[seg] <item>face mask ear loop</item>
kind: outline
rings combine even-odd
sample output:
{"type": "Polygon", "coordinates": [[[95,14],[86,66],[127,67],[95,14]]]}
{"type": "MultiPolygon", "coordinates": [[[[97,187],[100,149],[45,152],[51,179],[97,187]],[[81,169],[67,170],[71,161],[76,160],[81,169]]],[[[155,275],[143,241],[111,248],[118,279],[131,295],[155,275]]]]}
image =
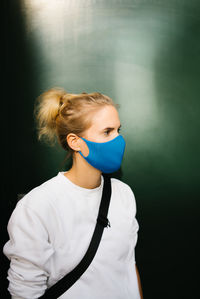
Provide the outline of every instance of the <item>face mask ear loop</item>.
{"type": "MultiPolygon", "coordinates": [[[[82,137],[76,134],[75,134],[77,137],[82,139],[82,137]]],[[[82,151],[77,150],[74,152],[79,153],[82,151]]]]}
{"type": "MultiPolygon", "coordinates": [[[[87,147],[88,147],[89,152],[90,154],[90,150],[86,142],[85,142],[86,141],[81,138],[85,138],[76,134],[78,137],[82,139],[82,141],[84,141],[87,147]]],[[[82,157],[84,157],[85,158],[89,156],[89,154],[86,156],[84,156],[81,150],[76,152],[82,155],[82,157]]]]}

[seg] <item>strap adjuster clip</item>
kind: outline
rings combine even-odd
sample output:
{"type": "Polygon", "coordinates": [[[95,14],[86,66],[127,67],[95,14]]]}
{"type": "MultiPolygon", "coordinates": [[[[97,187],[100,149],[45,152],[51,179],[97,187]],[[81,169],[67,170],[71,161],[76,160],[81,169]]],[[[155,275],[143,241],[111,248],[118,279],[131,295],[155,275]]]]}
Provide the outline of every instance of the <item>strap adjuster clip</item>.
{"type": "Polygon", "coordinates": [[[108,218],[105,217],[101,215],[97,218],[97,222],[104,227],[111,227],[110,223],[108,219],[108,218]]]}

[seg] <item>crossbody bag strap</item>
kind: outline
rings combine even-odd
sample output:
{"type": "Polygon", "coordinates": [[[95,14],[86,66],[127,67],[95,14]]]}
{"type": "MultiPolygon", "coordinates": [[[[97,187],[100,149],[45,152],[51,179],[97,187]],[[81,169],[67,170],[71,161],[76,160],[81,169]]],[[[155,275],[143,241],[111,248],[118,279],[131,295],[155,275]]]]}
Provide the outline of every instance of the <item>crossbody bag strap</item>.
{"type": "Polygon", "coordinates": [[[93,259],[96,253],[105,227],[110,226],[109,220],[107,218],[111,195],[111,181],[110,177],[106,174],[102,174],[104,178],[104,182],[102,196],[98,214],[96,226],[88,249],[80,263],[70,272],[67,274],[55,284],[52,286],[40,297],[37,299],[56,299],[69,289],[82,275],[86,270],[89,266],[93,259]]]}

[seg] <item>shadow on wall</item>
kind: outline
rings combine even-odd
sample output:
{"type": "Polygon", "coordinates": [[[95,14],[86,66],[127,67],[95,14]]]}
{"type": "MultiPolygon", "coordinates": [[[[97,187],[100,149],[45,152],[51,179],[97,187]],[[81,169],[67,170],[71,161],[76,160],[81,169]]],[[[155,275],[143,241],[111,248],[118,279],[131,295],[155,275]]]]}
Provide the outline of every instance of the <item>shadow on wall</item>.
{"type": "Polygon", "coordinates": [[[200,248],[196,241],[197,232],[199,225],[197,221],[199,217],[197,212],[200,208],[200,204],[197,200],[199,191],[200,140],[199,138],[200,120],[199,116],[200,106],[199,96],[200,92],[200,85],[199,85],[200,73],[200,4],[195,1],[191,1],[175,8],[173,16],[163,10],[158,17],[162,19],[159,30],[163,33],[160,44],[155,54],[154,73],[154,80],[157,104],[159,114],[162,124],[157,133],[158,140],[159,144],[156,145],[159,153],[160,165],[157,169],[157,177],[160,177],[159,198],[160,204],[154,208],[157,212],[157,218],[160,228],[155,227],[155,231],[159,240],[154,242],[155,256],[157,252],[159,256],[154,258],[157,262],[156,271],[161,274],[163,284],[161,288],[165,289],[165,294],[163,298],[196,298],[198,281],[198,278],[194,275],[200,248]],[[165,252],[161,253],[163,247],[167,252],[167,257],[165,252]],[[174,295],[171,294],[173,289],[174,295]],[[156,209],[159,205],[160,209],[156,209]],[[166,287],[170,284],[170,288],[166,287]]]}
{"type": "MultiPolygon", "coordinates": [[[[30,169],[34,169],[34,162],[31,156],[34,147],[33,128],[33,119],[32,104],[34,99],[37,82],[37,75],[35,65],[34,45],[27,41],[27,37],[25,31],[25,25],[22,12],[20,5],[20,1],[7,1],[5,7],[5,19],[6,53],[6,69],[7,75],[6,80],[7,96],[6,103],[9,114],[9,119],[7,119],[8,114],[3,114],[4,120],[7,124],[6,137],[7,142],[5,158],[4,181],[2,198],[3,204],[3,224],[2,245],[8,240],[7,229],[8,220],[17,202],[17,194],[20,192],[26,192],[35,184],[31,179],[32,175],[30,169]],[[30,180],[30,186],[24,187],[24,182],[20,180],[19,174],[24,171],[30,180]]],[[[1,294],[2,298],[11,298],[6,288],[8,287],[7,272],[9,265],[8,259],[3,254],[2,261],[3,277],[1,280],[1,294]]]]}
{"type": "MultiPolygon", "coordinates": [[[[148,25],[148,32],[150,37],[150,42],[155,41],[152,46],[155,51],[152,56],[153,65],[138,61],[152,77],[155,95],[154,99],[157,112],[153,115],[159,121],[150,127],[146,128],[144,141],[139,149],[137,143],[133,144],[128,164],[135,167],[126,168],[129,173],[128,183],[133,185],[133,190],[136,196],[137,208],[137,218],[140,224],[139,239],[136,249],[137,262],[144,287],[144,297],[150,298],[196,298],[198,282],[198,277],[194,274],[199,261],[199,243],[196,238],[199,233],[199,189],[200,141],[199,137],[200,121],[199,115],[200,107],[199,95],[200,91],[199,79],[200,75],[200,4],[196,1],[181,1],[174,3],[158,1],[151,2],[152,7],[144,6],[140,13],[146,17],[139,20],[146,25],[140,24],[146,35],[148,25]]],[[[139,139],[136,133],[137,128],[131,134],[139,139]]]]}
{"type": "MultiPolygon", "coordinates": [[[[167,28],[162,28],[164,33],[167,33],[164,43],[160,43],[160,47],[157,47],[157,52],[155,56],[155,86],[158,109],[163,123],[162,129],[159,133],[160,145],[160,149],[166,162],[166,175],[183,190],[187,191],[187,187],[192,192],[196,191],[199,184],[199,171],[198,167],[200,160],[199,154],[200,150],[200,142],[199,135],[200,121],[199,114],[200,104],[199,100],[200,88],[199,82],[200,74],[200,4],[192,6],[193,1],[179,10],[177,6],[177,16],[171,20],[168,15],[170,23],[167,28]]],[[[163,10],[163,24],[165,26],[166,16],[163,10]]]]}

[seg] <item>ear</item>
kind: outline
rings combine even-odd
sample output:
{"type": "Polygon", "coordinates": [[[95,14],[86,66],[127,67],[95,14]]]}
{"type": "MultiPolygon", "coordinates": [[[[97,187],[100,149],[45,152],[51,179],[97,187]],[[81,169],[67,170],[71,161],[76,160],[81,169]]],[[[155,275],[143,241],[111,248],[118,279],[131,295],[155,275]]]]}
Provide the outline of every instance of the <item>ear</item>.
{"type": "Polygon", "coordinates": [[[69,133],[66,138],[68,144],[70,148],[71,148],[75,151],[79,151],[81,150],[80,143],[80,136],[79,138],[76,134],[72,133],[69,133]]]}

